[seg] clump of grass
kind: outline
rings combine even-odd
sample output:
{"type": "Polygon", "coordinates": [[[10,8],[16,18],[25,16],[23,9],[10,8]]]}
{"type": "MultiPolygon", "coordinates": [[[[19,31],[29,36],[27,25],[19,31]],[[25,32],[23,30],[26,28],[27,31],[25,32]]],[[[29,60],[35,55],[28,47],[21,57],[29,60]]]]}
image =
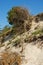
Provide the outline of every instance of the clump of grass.
{"type": "Polygon", "coordinates": [[[43,34],[43,29],[40,29],[36,30],[36,31],[31,34],[34,35],[41,34],[39,35],[43,34]]]}
{"type": "Polygon", "coordinates": [[[17,65],[15,64],[20,65],[22,60],[20,55],[18,53],[14,52],[14,53],[5,52],[1,55],[2,59],[0,59],[0,65],[17,65]]]}
{"type": "Polygon", "coordinates": [[[13,46],[18,46],[16,45],[20,44],[20,39],[17,39],[17,40],[13,42],[13,46]]]}
{"type": "Polygon", "coordinates": [[[4,44],[0,44],[0,47],[6,46],[4,44]]]}

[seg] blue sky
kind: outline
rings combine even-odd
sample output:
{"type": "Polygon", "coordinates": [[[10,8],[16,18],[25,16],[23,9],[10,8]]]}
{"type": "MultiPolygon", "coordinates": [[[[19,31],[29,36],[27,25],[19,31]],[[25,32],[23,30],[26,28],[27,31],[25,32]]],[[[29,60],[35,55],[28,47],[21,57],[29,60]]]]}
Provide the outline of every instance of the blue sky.
{"type": "Polygon", "coordinates": [[[39,13],[43,12],[43,0],[0,0],[0,28],[2,28],[6,25],[9,25],[8,21],[6,17],[7,16],[7,12],[13,7],[16,6],[21,6],[27,8],[30,12],[30,13],[34,15],[39,13]]]}

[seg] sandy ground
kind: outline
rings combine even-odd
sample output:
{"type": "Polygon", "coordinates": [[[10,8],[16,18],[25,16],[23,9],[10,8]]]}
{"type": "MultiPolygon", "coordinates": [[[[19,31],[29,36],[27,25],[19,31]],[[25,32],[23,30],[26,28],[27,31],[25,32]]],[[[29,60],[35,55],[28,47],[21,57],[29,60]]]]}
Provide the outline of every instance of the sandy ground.
{"type": "MultiPolygon", "coordinates": [[[[38,48],[34,45],[31,44],[27,44],[25,47],[24,52],[23,50],[24,59],[21,65],[43,65],[43,49],[38,48]]],[[[12,52],[16,51],[17,52],[21,50],[19,48],[17,49],[13,47],[11,50],[12,52]]],[[[0,55],[1,53],[2,52],[3,52],[5,48],[6,47],[1,47],[0,50],[0,55]]]]}
{"type": "Polygon", "coordinates": [[[28,44],[25,49],[23,53],[24,53],[25,57],[25,60],[27,60],[27,62],[23,62],[22,65],[43,65],[43,49],[40,49],[33,45],[29,44],[28,44]]]}

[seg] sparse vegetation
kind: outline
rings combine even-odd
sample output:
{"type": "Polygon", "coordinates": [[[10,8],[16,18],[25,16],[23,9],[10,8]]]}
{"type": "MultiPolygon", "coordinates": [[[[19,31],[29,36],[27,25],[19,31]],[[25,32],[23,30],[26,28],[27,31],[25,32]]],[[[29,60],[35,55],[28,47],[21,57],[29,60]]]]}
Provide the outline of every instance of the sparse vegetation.
{"type": "MultiPolygon", "coordinates": [[[[0,49],[1,47],[5,47],[5,50],[4,53],[1,54],[0,56],[1,56],[1,59],[0,59],[0,65],[21,65],[21,61],[22,61],[21,56],[19,55],[22,54],[23,50],[24,50],[23,45],[25,43],[35,42],[35,43],[32,44],[36,44],[36,40],[37,40],[37,44],[39,42],[41,43],[39,44],[40,46],[43,45],[43,41],[42,40],[43,40],[43,29],[39,29],[39,27],[36,27],[35,31],[34,31],[31,33],[31,29],[30,28],[31,28],[32,20],[33,20],[33,18],[35,18],[30,15],[29,12],[27,11],[27,9],[21,7],[14,7],[8,12],[8,16],[7,17],[9,24],[11,24],[11,27],[10,26],[6,26],[3,28],[3,30],[0,30],[0,41],[1,43],[0,43],[0,49]],[[17,50],[17,52],[15,52],[16,47],[18,49],[18,47],[22,48],[22,50],[20,50],[20,54],[18,53],[19,50],[17,50]],[[3,43],[4,41],[6,41],[7,38],[7,43],[3,43]],[[11,49],[13,49],[14,50],[14,53],[13,52],[10,52],[10,51],[13,51],[11,49]],[[41,42],[39,40],[41,40],[41,42]],[[40,39],[38,40],[38,39],[40,39]],[[17,47],[17,46],[19,46],[17,47]],[[14,48],[14,49],[13,48],[14,48]],[[10,50],[10,51],[9,50],[10,50]],[[8,51],[9,51],[9,52],[8,51]]],[[[39,21],[38,18],[36,17],[36,22],[39,23],[38,21],[39,21]]],[[[39,16],[39,15],[38,15],[39,16]]]]}
{"type": "Polygon", "coordinates": [[[20,44],[20,39],[17,39],[14,43],[13,41],[13,46],[18,46],[16,45],[20,44]]]}
{"type": "Polygon", "coordinates": [[[31,34],[35,35],[39,34],[39,35],[43,34],[43,29],[37,29],[36,31],[31,34]]]}

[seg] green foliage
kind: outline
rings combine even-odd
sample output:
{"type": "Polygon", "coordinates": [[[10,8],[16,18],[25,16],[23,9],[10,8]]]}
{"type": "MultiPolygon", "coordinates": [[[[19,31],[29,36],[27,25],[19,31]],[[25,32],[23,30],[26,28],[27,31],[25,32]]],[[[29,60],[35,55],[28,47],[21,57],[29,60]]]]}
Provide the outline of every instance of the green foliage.
{"type": "Polygon", "coordinates": [[[17,39],[14,43],[13,41],[13,46],[18,46],[16,45],[20,44],[20,39],[17,39]]]}
{"type": "Polygon", "coordinates": [[[39,29],[37,30],[31,34],[34,34],[32,35],[43,34],[43,29],[39,29]]]}
{"type": "Polygon", "coordinates": [[[31,17],[32,18],[28,11],[27,10],[27,9],[20,7],[13,7],[8,13],[8,14],[7,18],[9,23],[10,24],[14,26],[14,30],[12,31],[15,31],[15,34],[19,33],[17,34],[22,34],[24,32],[29,30],[31,26],[31,21],[32,21],[31,17]]]}
{"type": "Polygon", "coordinates": [[[2,35],[1,31],[0,33],[0,37],[2,35]]]}
{"type": "Polygon", "coordinates": [[[2,30],[0,28],[0,37],[2,34],[2,30]]]}
{"type": "Polygon", "coordinates": [[[14,24],[18,24],[19,21],[19,25],[21,21],[27,20],[29,12],[28,14],[28,12],[25,8],[19,7],[13,7],[8,13],[7,19],[8,17],[8,21],[12,26],[12,24],[16,25],[14,24]]]}
{"type": "Polygon", "coordinates": [[[8,33],[11,29],[11,27],[7,25],[1,30],[0,31],[0,36],[6,35],[6,33],[8,33]]]}
{"type": "Polygon", "coordinates": [[[6,32],[11,29],[10,28],[9,26],[5,26],[2,31],[2,32],[6,32]]]}

